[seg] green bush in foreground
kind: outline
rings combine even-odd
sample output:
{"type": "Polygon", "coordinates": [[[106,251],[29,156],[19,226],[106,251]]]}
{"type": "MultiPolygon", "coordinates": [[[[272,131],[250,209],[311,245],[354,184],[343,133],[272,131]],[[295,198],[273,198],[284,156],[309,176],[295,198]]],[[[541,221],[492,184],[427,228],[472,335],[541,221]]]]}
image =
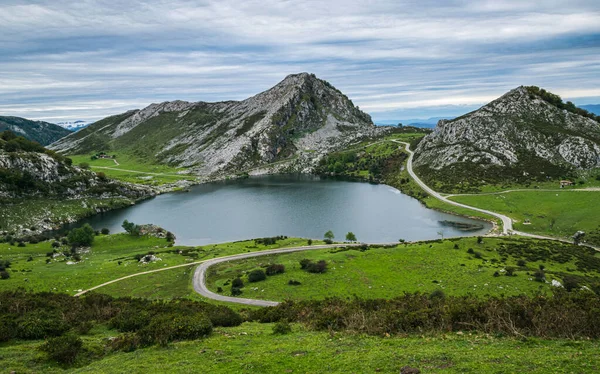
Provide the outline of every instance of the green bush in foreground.
{"type": "Polygon", "coordinates": [[[262,281],[266,279],[266,274],[263,270],[257,269],[252,271],[248,274],[248,281],[251,282],[257,282],[262,281]]]}
{"type": "Polygon", "coordinates": [[[49,358],[63,364],[72,364],[82,350],[83,342],[80,338],[74,335],[70,334],[50,339],[40,348],[40,349],[48,354],[49,358]]]}

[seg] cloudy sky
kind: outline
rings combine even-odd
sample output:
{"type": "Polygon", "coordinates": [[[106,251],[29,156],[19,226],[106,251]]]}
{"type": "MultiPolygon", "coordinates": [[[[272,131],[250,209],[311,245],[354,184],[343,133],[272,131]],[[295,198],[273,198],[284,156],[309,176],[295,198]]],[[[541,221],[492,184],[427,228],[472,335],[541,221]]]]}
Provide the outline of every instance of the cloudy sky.
{"type": "Polygon", "coordinates": [[[519,85],[539,85],[579,104],[600,103],[600,1],[514,1],[510,0],[480,1],[423,0],[411,1],[315,1],[231,0],[205,1],[51,0],[47,1],[1,0],[0,8],[0,115],[12,115],[52,121],[84,119],[92,120],[165,100],[211,101],[243,99],[273,86],[288,74],[307,71],[331,82],[377,120],[452,116],[471,110],[519,85]]]}

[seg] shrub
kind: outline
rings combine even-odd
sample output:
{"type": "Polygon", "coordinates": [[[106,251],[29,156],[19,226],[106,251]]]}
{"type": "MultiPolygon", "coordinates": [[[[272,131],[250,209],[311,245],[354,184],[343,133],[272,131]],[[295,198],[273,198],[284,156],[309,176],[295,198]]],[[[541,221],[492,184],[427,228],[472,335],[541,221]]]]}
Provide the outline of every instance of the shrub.
{"type": "Polygon", "coordinates": [[[534,274],[534,279],[539,282],[545,282],[545,280],[546,280],[544,271],[541,269],[537,270],[536,270],[534,274]]]}
{"type": "Polygon", "coordinates": [[[501,274],[497,271],[496,270],[493,274],[494,277],[499,277],[500,275],[501,274]]]}
{"type": "Polygon", "coordinates": [[[238,296],[242,294],[242,292],[240,288],[232,286],[231,289],[231,295],[234,296],[238,296]]]}
{"type": "Polygon", "coordinates": [[[430,297],[431,300],[442,300],[446,298],[446,296],[445,294],[442,290],[438,289],[432,292],[429,297],[430,297]]]}
{"type": "Polygon", "coordinates": [[[482,244],[483,242],[483,238],[482,236],[478,236],[477,239],[477,244],[482,244]]]}
{"type": "Polygon", "coordinates": [[[175,238],[175,236],[172,232],[168,231],[166,234],[166,238],[167,242],[174,242],[175,238]]]}
{"type": "Polygon", "coordinates": [[[474,254],[475,253],[473,249],[471,248],[470,247],[467,251],[468,254],[474,254]]]}
{"type": "Polygon", "coordinates": [[[244,283],[242,279],[238,277],[233,280],[231,284],[232,284],[233,287],[241,288],[244,287],[244,283]]]}
{"type": "Polygon", "coordinates": [[[194,340],[209,335],[212,331],[212,323],[203,315],[198,313],[193,315],[184,315],[179,313],[175,314],[162,314],[157,317],[153,318],[149,325],[140,330],[138,334],[142,343],[147,344],[157,344],[165,347],[169,342],[176,340],[194,340]]]}
{"type": "Polygon", "coordinates": [[[511,267],[506,267],[505,270],[505,275],[507,276],[511,276],[515,275],[514,272],[515,272],[515,268],[511,267]]]}
{"type": "Polygon", "coordinates": [[[223,288],[219,286],[218,288],[217,286],[217,293],[222,293],[223,292],[223,288]]]}
{"type": "Polygon", "coordinates": [[[2,280],[8,279],[10,278],[10,274],[5,270],[1,270],[0,273],[0,279],[4,279],[2,280]]]}
{"type": "Polygon", "coordinates": [[[520,267],[522,267],[526,266],[526,261],[521,259],[517,261],[517,265],[520,267]]]}
{"type": "Polygon", "coordinates": [[[139,310],[136,308],[127,308],[120,313],[116,316],[110,321],[110,326],[116,329],[121,332],[133,332],[137,331],[141,329],[145,326],[150,323],[151,316],[148,311],[144,310],[139,310]]]}
{"type": "Polygon", "coordinates": [[[113,339],[109,341],[108,346],[112,351],[133,352],[141,346],[141,338],[136,334],[129,333],[118,336],[113,339]]]}
{"type": "Polygon", "coordinates": [[[240,314],[227,307],[223,306],[216,306],[208,310],[204,311],[211,322],[213,326],[231,327],[240,325],[244,322],[240,314]]]}
{"type": "Polygon", "coordinates": [[[324,243],[327,244],[332,244],[333,242],[333,240],[326,238],[328,239],[324,239],[324,243]]]}
{"type": "Polygon", "coordinates": [[[63,364],[72,364],[75,360],[78,354],[82,351],[83,343],[81,339],[74,335],[70,334],[50,339],[40,348],[47,353],[49,358],[63,364]]]}
{"type": "Polygon", "coordinates": [[[141,230],[140,226],[128,221],[129,220],[124,220],[122,224],[122,228],[128,233],[133,236],[139,236],[140,234],[140,230],[141,230]]]}
{"type": "Polygon", "coordinates": [[[312,261],[308,259],[303,259],[299,262],[301,269],[306,269],[308,266],[312,261]]]}
{"type": "Polygon", "coordinates": [[[297,285],[301,285],[301,282],[300,282],[296,280],[289,280],[288,283],[288,285],[292,285],[296,286],[297,285]]]}
{"type": "Polygon", "coordinates": [[[101,230],[101,234],[104,235],[108,235],[110,232],[111,231],[107,228],[102,228],[101,230]]]}
{"type": "Polygon", "coordinates": [[[282,335],[289,334],[292,330],[291,325],[285,320],[284,320],[277,322],[273,327],[273,334],[282,335]]]}
{"type": "Polygon", "coordinates": [[[313,242],[312,239],[308,239],[307,241],[307,245],[310,246],[311,246],[313,242]]]}
{"type": "Polygon", "coordinates": [[[285,272],[285,266],[281,264],[270,264],[266,269],[266,275],[270,276],[278,274],[281,274],[285,272]]]}
{"type": "Polygon", "coordinates": [[[258,269],[251,271],[248,275],[248,281],[251,282],[257,282],[262,281],[266,279],[266,275],[264,271],[260,269],[258,269]]]}
{"type": "Polygon", "coordinates": [[[568,291],[571,291],[579,288],[579,286],[577,278],[572,276],[571,276],[568,275],[563,278],[563,284],[564,288],[568,291]]]}
{"type": "Polygon", "coordinates": [[[41,310],[38,310],[27,314],[17,320],[17,337],[24,339],[40,339],[62,335],[65,332],[70,328],[64,320],[62,315],[41,310]]]}
{"type": "Polygon", "coordinates": [[[322,273],[326,272],[327,268],[327,264],[325,260],[321,260],[316,263],[311,262],[306,269],[308,272],[313,273],[322,273]]]}
{"type": "Polygon", "coordinates": [[[476,251],[475,253],[474,251],[474,257],[478,259],[482,259],[482,254],[480,252],[476,251]]]}
{"type": "Polygon", "coordinates": [[[454,248],[453,246],[454,249],[459,249],[459,245],[458,244],[454,244],[454,248]]]}
{"type": "Polygon", "coordinates": [[[26,247],[26,246],[25,242],[21,241],[20,241],[17,246],[20,247],[26,247]]]}

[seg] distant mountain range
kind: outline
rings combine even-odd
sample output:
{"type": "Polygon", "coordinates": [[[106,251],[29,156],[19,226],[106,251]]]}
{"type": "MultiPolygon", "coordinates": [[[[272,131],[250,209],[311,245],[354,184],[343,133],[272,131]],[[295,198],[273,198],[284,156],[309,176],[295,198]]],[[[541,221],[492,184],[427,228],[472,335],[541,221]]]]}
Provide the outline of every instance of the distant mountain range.
{"type": "Polygon", "coordinates": [[[65,154],[85,154],[102,151],[130,153],[151,163],[161,163],[191,168],[199,175],[215,177],[245,171],[260,173],[257,169],[269,167],[270,171],[289,172],[307,172],[313,170],[320,158],[329,152],[342,149],[352,142],[387,131],[373,124],[370,116],[354,105],[350,99],[326,81],[319,79],[314,74],[302,73],[288,76],[273,88],[242,101],[230,101],[213,103],[176,101],[153,104],[142,110],[135,110],[101,120],[52,144],[50,148],[65,154]]]}
{"type": "Polygon", "coordinates": [[[60,126],[51,123],[40,121],[33,121],[18,117],[0,116],[0,132],[8,130],[18,135],[39,143],[42,145],[47,145],[54,142],[63,137],[71,134],[71,131],[60,126]]]}
{"type": "Polygon", "coordinates": [[[445,119],[449,120],[455,117],[450,116],[448,117],[433,117],[425,119],[411,119],[389,120],[383,120],[375,121],[375,124],[385,126],[394,125],[394,126],[400,123],[404,126],[411,126],[425,128],[434,128],[439,120],[445,119]]]}
{"type": "Polygon", "coordinates": [[[591,105],[583,105],[579,107],[590,112],[600,116],[600,104],[595,104],[591,105]]]}
{"type": "Polygon", "coordinates": [[[565,103],[557,96],[536,87],[518,87],[479,109],[452,120],[442,120],[431,134],[427,135],[416,148],[414,164],[418,173],[431,184],[437,184],[438,190],[449,191],[458,188],[468,189],[484,183],[495,183],[507,181],[526,182],[567,177],[575,171],[600,167],[600,117],[581,110],[569,102],[565,103]]]}
{"type": "Polygon", "coordinates": [[[86,127],[93,123],[93,122],[78,120],[77,121],[69,122],[59,122],[55,124],[59,126],[69,130],[73,132],[77,131],[86,127]]]}

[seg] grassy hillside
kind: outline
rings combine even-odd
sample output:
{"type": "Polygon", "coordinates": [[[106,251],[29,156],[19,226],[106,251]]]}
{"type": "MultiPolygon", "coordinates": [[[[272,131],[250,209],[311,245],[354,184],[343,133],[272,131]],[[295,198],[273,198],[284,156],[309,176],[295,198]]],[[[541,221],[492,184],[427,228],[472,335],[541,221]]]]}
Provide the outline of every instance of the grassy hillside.
{"type": "MultiPolygon", "coordinates": [[[[212,373],[257,373],[294,372],[366,373],[370,372],[397,373],[405,366],[419,368],[422,373],[475,373],[500,371],[525,373],[574,372],[594,372],[600,370],[597,354],[600,346],[597,341],[579,341],[524,339],[497,337],[484,334],[445,335],[439,336],[378,337],[347,333],[313,332],[298,324],[293,324],[291,333],[283,335],[273,335],[273,324],[245,323],[237,327],[215,329],[211,337],[197,341],[177,342],[165,348],[153,347],[138,350],[134,352],[118,352],[84,366],[66,369],[55,363],[46,361],[44,354],[38,350],[44,341],[23,342],[0,346],[4,368],[18,372],[74,373],[160,372],[165,373],[187,373],[200,370],[212,373]]],[[[113,331],[97,328],[84,337],[85,346],[99,347],[104,340],[114,335],[113,331]]]]}
{"type": "Polygon", "coordinates": [[[256,258],[221,264],[212,268],[207,281],[210,288],[215,292],[220,286],[228,295],[232,280],[239,276],[245,282],[242,297],[281,301],[289,300],[323,299],[327,297],[391,298],[407,292],[417,292],[430,293],[439,290],[448,295],[511,295],[545,293],[551,292],[553,288],[549,283],[554,279],[563,282],[566,277],[575,276],[583,286],[600,287],[600,256],[592,250],[554,242],[518,239],[483,238],[483,243],[478,244],[476,238],[461,239],[401,245],[390,248],[371,247],[364,252],[358,249],[340,250],[322,250],[256,258]],[[269,276],[264,282],[248,282],[250,271],[263,268],[269,264],[281,264],[285,266],[285,273],[269,276]],[[301,268],[300,263],[302,259],[327,261],[327,271],[322,274],[313,274],[301,268]],[[536,281],[534,273],[544,266],[544,276],[547,282],[536,281]],[[514,270],[513,276],[506,276],[509,267],[514,270]],[[290,280],[299,281],[300,285],[289,285],[290,280]]]}
{"type": "Polygon", "coordinates": [[[466,204],[506,214],[514,220],[514,228],[520,231],[566,238],[570,238],[576,231],[581,230],[589,232],[599,228],[600,224],[600,212],[597,204],[600,198],[600,191],[576,191],[567,190],[547,192],[541,191],[510,192],[499,194],[457,196],[451,197],[452,200],[466,204]],[[526,219],[530,223],[525,223],[526,219]]]}
{"type": "Polygon", "coordinates": [[[45,146],[50,144],[72,133],[71,131],[51,123],[40,121],[33,121],[18,117],[12,117],[0,116],[0,133],[7,130],[45,146]]]}

